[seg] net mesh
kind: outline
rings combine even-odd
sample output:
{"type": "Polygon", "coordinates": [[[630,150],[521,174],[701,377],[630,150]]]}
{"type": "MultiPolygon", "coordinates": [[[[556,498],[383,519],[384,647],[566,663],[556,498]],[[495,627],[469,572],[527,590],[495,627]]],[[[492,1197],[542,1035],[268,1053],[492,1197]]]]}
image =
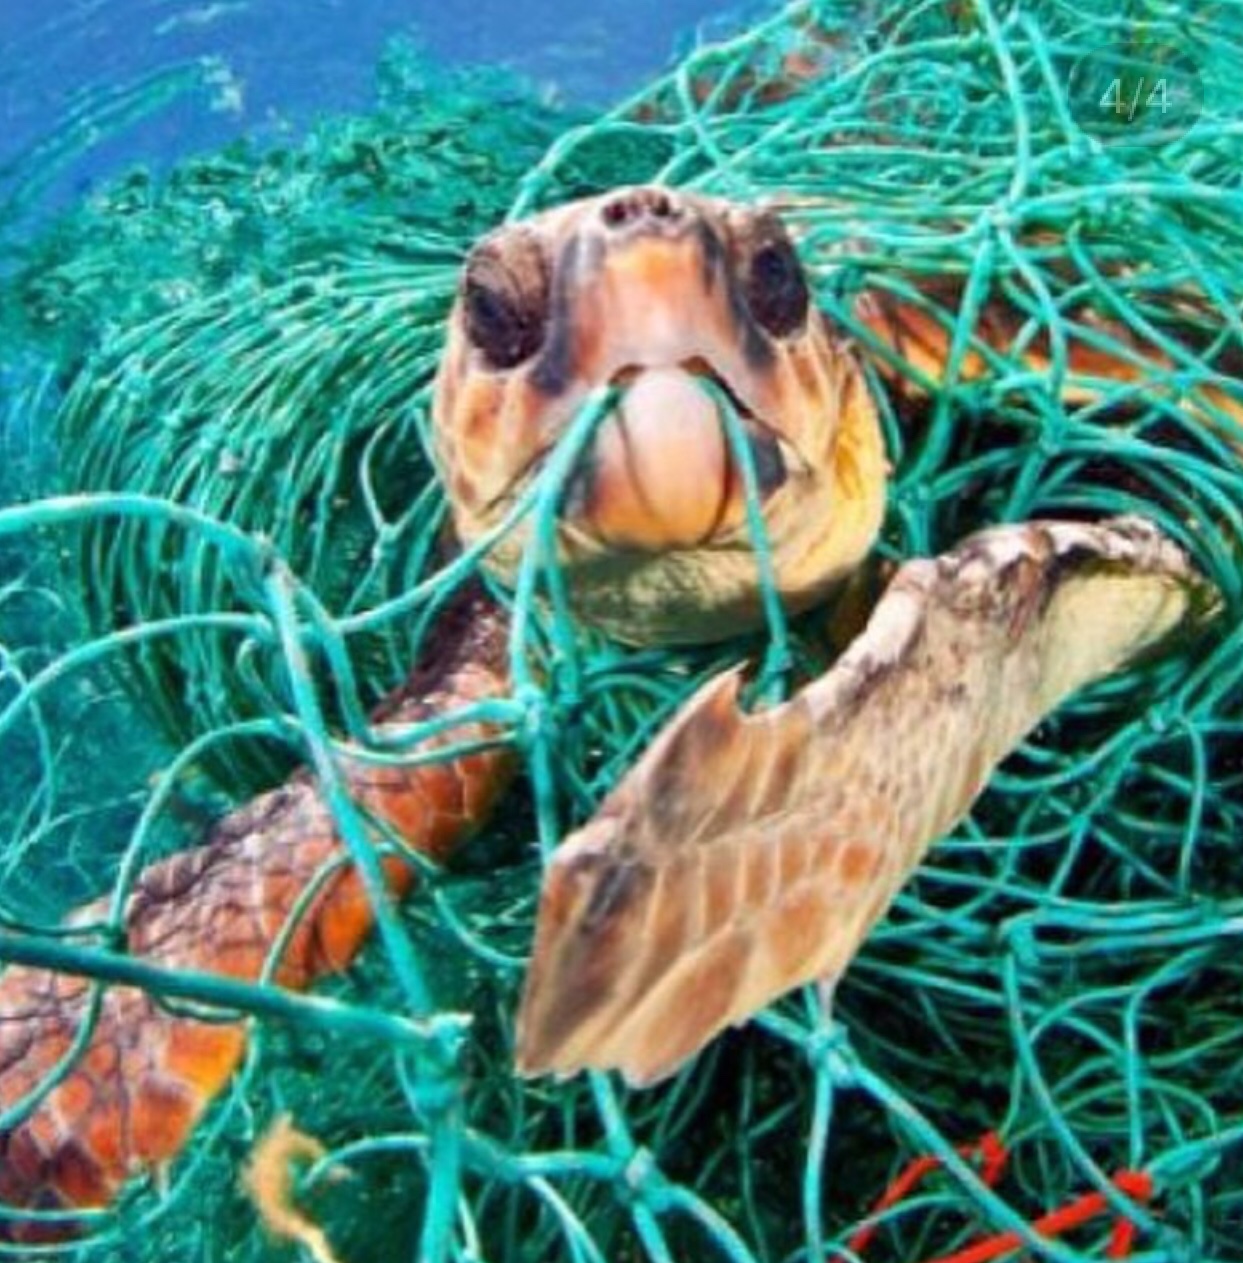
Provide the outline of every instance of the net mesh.
{"type": "MultiPolygon", "coordinates": [[[[71,1251],[81,1259],[263,1258],[273,1249],[236,1177],[269,1120],[286,1111],[327,1150],[301,1173],[297,1195],[347,1263],[376,1259],[989,1259],[1021,1246],[1038,1258],[1243,1258],[1243,971],[1239,964],[1243,756],[1239,565],[1243,483],[1224,406],[1240,348],[1243,236],[1239,117],[1243,43],[1227,6],[1120,3],[1103,19],[1058,2],[876,3],[797,4],[727,42],[692,50],[670,74],[600,118],[577,118],[469,77],[450,81],[399,49],[386,62],[376,111],[323,124],[296,148],[237,148],[113,184],[27,246],[6,274],[4,320],[25,361],[6,400],[7,507],[0,512],[0,781],[4,788],[0,954],[118,979],[108,935],[64,937],[52,927],[75,902],[131,882],[138,865],[193,841],[207,819],[363,725],[364,708],[403,677],[437,611],[478,559],[441,563],[444,498],[427,458],[428,391],[462,252],[497,220],[623,182],[657,180],[784,208],[825,308],[866,342],[851,301],[865,287],[926,296],[928,278],[957,278],[938,314],[955,334],[948,384],[925,402],[873,375],[895,470],[881,556],[942,551],[980,524],[1031,517],[1143,512],[1186,546],[1225,598],[1212,638],[1096,688],[1059,712],[1003,767],[967,823],[934,851],[839,987],[831,1022],[811,995],[797,995],[715,1043],[667,1087],[632,1094],[605,1077],[525,1084],[511,1074],[512,1024],[545,850],[590,811],[680,702],[714,670],[772,651],[772,635],[677,653],[623,649],[550,612],[535,588],[514,598],[515,699],[499,713],[530,774],[450,872],[428,872],[396,925],[314,1000],[255,987],[183,987],[178,997],[257,1015],[246,1067],[166,1180],[137,1187],[71,1251]],[[1109,50],[1124,88],[1166,61],[1198,76],[1204,106],[1194,129],[1152,112],[1142,127],[1085,113],[1072,68],[1109,50]],[[1125,329],[1164,348],[1168,364],[1064,406],[1064,339],[1085,303],[1107,316],[1091,337],[1125,356],[1125,329]],[[1025,316],[1014,346],[980,379],[955,379],[978,308],[1001,294],[1025,316]],[[1020,352],[1046,338],[1052,373],[1032,374],[1020,352]],[[45,475],[49,431],[59,468],[45,475]]],[[[819,670],[827,653],[814,616],[788,629],[798,669],[819,670]]]]}

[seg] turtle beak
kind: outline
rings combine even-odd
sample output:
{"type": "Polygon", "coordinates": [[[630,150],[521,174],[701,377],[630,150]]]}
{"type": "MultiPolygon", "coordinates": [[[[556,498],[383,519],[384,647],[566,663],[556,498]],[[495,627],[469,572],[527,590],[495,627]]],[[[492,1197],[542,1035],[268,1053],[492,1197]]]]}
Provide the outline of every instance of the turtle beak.
{"type": "MultiPolygon", "coordinates": [[[[718,401],[728,388],[703,361],[689,361],[675,366],[626,368],[613,377],[622,390],[613,412],[602,422],[594,443],[572,480],[565,506],[565,516],[612,548],[656,553],[698,546],[741,523],[745,512],[744,481],[730,447],[718,401]],[[709,380],[717,389],[704,388],[709,380]]],[[[768,499],[787,479],[787,463],[779,440],[732,399],[747,437],[762,499],[768,499]]]]}

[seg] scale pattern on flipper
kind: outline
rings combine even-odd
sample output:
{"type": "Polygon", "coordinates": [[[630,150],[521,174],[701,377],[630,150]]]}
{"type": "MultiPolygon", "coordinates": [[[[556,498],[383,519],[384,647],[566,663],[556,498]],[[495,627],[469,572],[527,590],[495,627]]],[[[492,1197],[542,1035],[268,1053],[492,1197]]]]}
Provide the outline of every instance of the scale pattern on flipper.
{"type": "MultiPolygon", "coordinates": [[[[309,773],[302,772],[219,821],[202,846],[154,864],[140,874],[124,912],[125,949],[164,969],[205,971],[241,980],[258,980],[311,883],[328,868],[335,868],[295,925],[271,976],[283,987],[298,989],[349,964],[372,926],[373,914],[361,880],[348,863],[328,807],[309,773]]],[[[180,1152],[201,1115],[236,1070],[247,1047],[244,1022],[205,1022],[173,1013],[140,989],[116,986],[105,991],[85,1049],[62,1080],[16,1125],[0,1136],[0,1203],[64,1211],[106,1205],[129,1178],[160,1167],[180,1152]]],[[[411,767],[342,759],[342,771],[355,802],[432,861],[442,862],[487,816],[510,782],[513,759],[507,747],[494,747],[411,767]]],[[[373,716],[376,738],[398,737],[408,726],[504,691],[505,619],[481,595],[464,603],[470,619],[447,618],[428,660],[373,716]]],[[[0,977],[0,1104],[7,1109],[44,1082],[89,1017],[92,987],[82,979],[17,965],[0,977]]],[[[411,864],[391,857],[383,861],[390,890],[400,896],[415,880],[411,864]]],[[[422,749],[494,736],[491,729],[472,722],[431,740],[422,749]]],[[[82,926],[107,922],[108,902],[102,899],[73,913],[71,921],[82,926]]],[[[36,1240],[57,1235],[35,1221],[8,1228],[16,1239],[36,1240]]]]}
{"type": "Polygon", "coordinates": [[[966,813],[994,767],[1049,710],[1076,688],[1117,668],[1172,629],[1197,602],[1199,584],[1182,552],[1141,519],[1116,519],[1102,524],[1034,523],[985,531],[939,559],[910,561],[899,571],[864,631],[834,668],[780,706],[748,715],[738,709],[739,674],[733,671],[706,685],[604,803],[597,816],[557,852],[547,875],[519,1027],[518,1058],[523,1071],[568,1074],[587,1067],[620,1069],[636,1085],[663,1079],[725,1026],[745,1020],[794,985],[839,976],[930,845],[966,813]]]}

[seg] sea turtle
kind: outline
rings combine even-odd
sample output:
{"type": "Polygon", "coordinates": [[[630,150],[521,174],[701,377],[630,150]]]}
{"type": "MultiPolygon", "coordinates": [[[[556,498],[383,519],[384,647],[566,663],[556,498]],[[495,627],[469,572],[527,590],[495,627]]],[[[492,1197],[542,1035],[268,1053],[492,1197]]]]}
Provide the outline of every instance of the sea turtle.
{"type": "MultiPolygon", "coordinates": [[[[586,824],[553,855],[519,1022],[518,1070],[528,1074],[617,1067],[635,1084],[662,1079],[720,1031],[799,983],[836,978],[929,845],[965,813],[998,761],[1066,693],[1132,659],[1205,603],[1205,591],[1183,553],[1146,521],[1128,517],[1095,523],[1037,522],[985,530],[945,556],[905,563],[837,665],[778,705],[740,709],[738,672],[711,681],[689,703],[586,824]]],[[[882,523],[887,459],[860,352],[814,305],[796,250],[778,213],[661,187],[641,185],[581,200],[501,228],[476,245],[464,267],[435,391],[434,432],[459,542],[484,541],[557,456],[584,408],[597,407],[597,427],[563,471],[556,548],[576,613],[624,642],[665,643],[730,636],[763,620],[762,583],[747,507],[761,519],[772,584],[790,609],[823,603],[867,557],[882,523]]],[[[306,887],[340,852],[336,823],[310,769],[218,822],[202,845],[140,874],[126,910],[127,950],[161,965],[255,979],[296,908],[300,915],[274,970],[278,982],[296,987],[349,961],[373,919],[358,874],[340,865],[303,908],[306,887]]],[[[15,1206],[70,1209],[107,1204],[132,1174],[168,1163],[242,1056],[245,1028],[174,1015],[138,989],[109,988],[87,1045],[52,1089],[0,1139],[0,1200],[15,1206]]],[[[481,748],[408,767],[347,756],[339,769],[357,804],[435,860],[444,859],[507,789],[515,764],[507,750],[481,748]]],[[[505,614],[475,588],[442,617],[422,665],[373,715],[379,735],[508,689],[505,614]]],[[[0,978],[0,1106],[12,1107],[70,1050],[91,991],[83,979],[13,966],[0,978]]],[[[935,379],[950,337],[916,309],[866,294],[859,313],[881,341],[918,360],[935,379]]],[[[518,575],[530,531],[522,524],[492,545],[485,564],[505,582],[518,575]]],[[[1097,376],[1134,376],[1142,353],[1114,363],[1075,345],[1097,376]]],[[[981,344],[1004,345],[1012,326],[994,312],[980,323],[981,344]]],[[[385,870],[394,891],[410,886],[412,870],[392,859],[385,870]]],[[[486,739],[486,724],[450,736],[486,739]]],[[[960,371],[983,371],[975,350],[960,371]]]]}

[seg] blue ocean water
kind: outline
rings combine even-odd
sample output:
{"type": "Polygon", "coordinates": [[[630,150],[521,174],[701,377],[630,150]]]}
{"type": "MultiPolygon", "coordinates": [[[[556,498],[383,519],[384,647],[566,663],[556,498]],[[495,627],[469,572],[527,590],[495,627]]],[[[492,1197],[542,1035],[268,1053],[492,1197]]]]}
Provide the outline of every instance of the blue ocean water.
{"type": "Polygon", "coordinates": [[[138,161],[158,165],[246,134],[298,132],[320,114],[364,108],[371,97],[374,69],[387,42],[398,35],[414,42],[437,64],[502,66],[569,100],[599,105],[618,98],[657,72],[705,26],[713,35],[740,25],[775,4],[728,5],[712,0],[633,0],[626,4],[586,4],[578,0],[245,0],[0,0],[0,203],[14,182],[38,181],[49,202],[64,202],[111,172],[138,161]],[[154,81],[166,87],[160,108],[150,113],[136,111],[154,81]]]}

